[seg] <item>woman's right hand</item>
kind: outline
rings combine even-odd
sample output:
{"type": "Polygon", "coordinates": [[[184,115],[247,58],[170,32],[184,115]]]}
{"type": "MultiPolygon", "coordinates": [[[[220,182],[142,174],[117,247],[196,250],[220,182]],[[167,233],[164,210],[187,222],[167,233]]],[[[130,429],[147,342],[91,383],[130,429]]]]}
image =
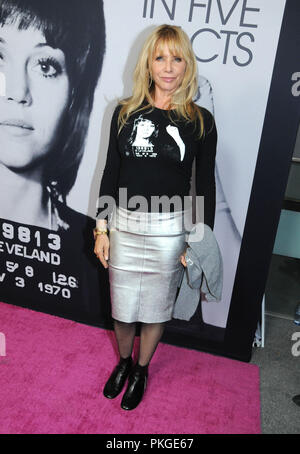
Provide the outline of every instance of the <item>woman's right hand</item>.
{"type": "Polygon", "coordinates": [[[107,234],[102,234],[100,235],[96,235],[94,251],[95,254],[105,268],[108,268],[108,264],[107,260],[109,259],[109,239],[107,234]]]}

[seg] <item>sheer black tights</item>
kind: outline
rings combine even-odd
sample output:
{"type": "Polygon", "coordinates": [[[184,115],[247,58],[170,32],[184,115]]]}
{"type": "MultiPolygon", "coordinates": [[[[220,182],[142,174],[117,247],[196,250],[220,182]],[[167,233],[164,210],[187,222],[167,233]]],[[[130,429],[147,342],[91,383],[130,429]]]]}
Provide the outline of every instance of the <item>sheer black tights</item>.
{"type": "MultiPolygon", "coordinates": [[[[153,356],[164,331],[165,323],[142,323],[140,337],[140,346],[139,350],[138,363],[142,366],[149,364],[153,356]]],[[[136,323],[127,323],[114,320],[114,329],[118,345],[120,357],[125,358],[129,357],[132,353],[136,329],[136,323]]]]}

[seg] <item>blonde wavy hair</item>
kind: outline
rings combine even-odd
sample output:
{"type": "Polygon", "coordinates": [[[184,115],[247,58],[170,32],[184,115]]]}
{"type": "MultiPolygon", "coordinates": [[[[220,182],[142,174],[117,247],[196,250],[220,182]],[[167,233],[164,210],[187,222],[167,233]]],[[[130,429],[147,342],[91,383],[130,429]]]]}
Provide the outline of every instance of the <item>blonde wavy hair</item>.
{"type": "Polygon", "coordinates": [[[197,64],[195,56],[189,39],[186,33],[178,26],[168,25],[164,24],[156,28],[149,36],[145,42],[138,59],[134,73],[134,78],[133,93],[131,97],[120,101],[121,107],[118,118],[119,132],[123,128],[131,114],[138,111],[154,108],[154,99],[155,85],[152,76],[152,64],[155,54],[167,46],[171,54],[185,60],[186,64],[185,74],[181,84],[173,94],[171,100],[169,108],[176,112],[178,120],[183,118],[189,122],[197,123],[199,119],[200,123],[200,138],[204,130],[204,122],[201,110],[193,101],[198,89],[197,64]]]}

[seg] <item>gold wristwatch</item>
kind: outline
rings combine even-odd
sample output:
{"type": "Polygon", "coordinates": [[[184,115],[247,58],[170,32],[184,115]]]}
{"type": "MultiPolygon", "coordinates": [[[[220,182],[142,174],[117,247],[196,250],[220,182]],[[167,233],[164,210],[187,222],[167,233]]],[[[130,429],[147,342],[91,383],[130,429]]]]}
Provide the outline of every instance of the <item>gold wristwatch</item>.
{"type": "Polygon", "coordinates": [[[93,231],[95,235],[107,234],[108,233],[108,229],[102,229],[94,228],[93,231]]]}

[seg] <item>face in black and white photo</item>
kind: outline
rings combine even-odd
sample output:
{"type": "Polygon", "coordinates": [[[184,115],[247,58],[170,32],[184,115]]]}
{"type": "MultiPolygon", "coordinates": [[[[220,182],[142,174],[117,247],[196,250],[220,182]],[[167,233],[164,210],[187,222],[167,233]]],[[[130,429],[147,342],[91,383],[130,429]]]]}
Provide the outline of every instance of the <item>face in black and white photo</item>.
{"type": "Polygon", "coordinates": [[[9,170],[21,172],[31,168],[37,177],[43,163],[42,158],[50,152],[57,137],[60,133],[60,126],[68,104],[70,83],[66,67],[65,56],[62,50],[53,48],[47,44],[44,35],[38,30],[32,27],[25,30],[17,30],[15,25],[5,25],[0,28],[0,66],[6,80],[5,95],[0,98],[0,138],[1,150],[0,157],[1,167],[5,166],[9,170]]]}
{"type": "Polygon", "coordinates": [[[0,205],[0,218],[20,223],[43,227],[53,230],[67,230],[70,226],[63,218],[72,216],[71,208],[67,209],[66,197],[74,185],[82,158],[94,99],[94,94],[101,72],[105,47],[105,24],[102,0],[73,1],[47,0],[42,2],[37,0],[0,0],[0,205]]]}
{"type": "Polygon", "coordinates": [[[136,127],[136,137],[134,143],[133,141],[133,145],[140,146],[153,146],[149,139],[155,130],[155,126],[153,122],[147,119],[140,119],[136,127]]]}

